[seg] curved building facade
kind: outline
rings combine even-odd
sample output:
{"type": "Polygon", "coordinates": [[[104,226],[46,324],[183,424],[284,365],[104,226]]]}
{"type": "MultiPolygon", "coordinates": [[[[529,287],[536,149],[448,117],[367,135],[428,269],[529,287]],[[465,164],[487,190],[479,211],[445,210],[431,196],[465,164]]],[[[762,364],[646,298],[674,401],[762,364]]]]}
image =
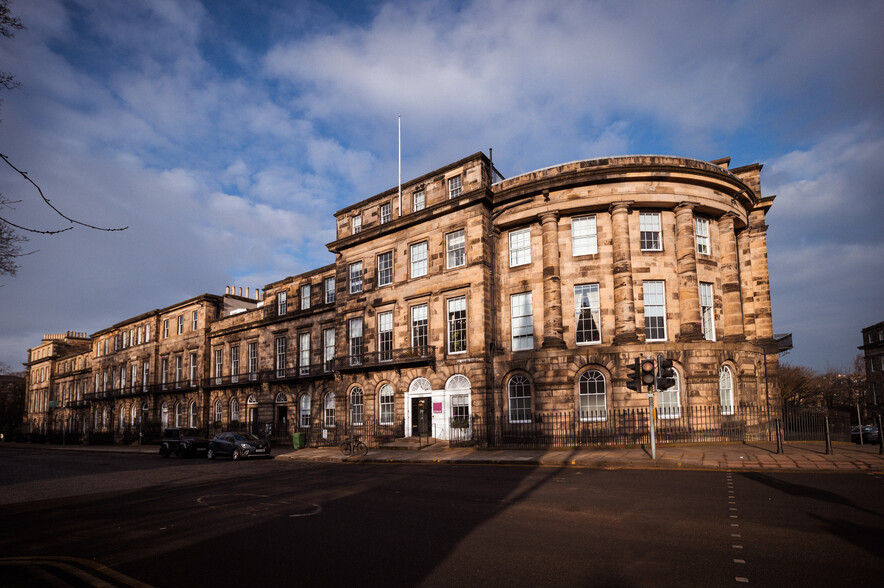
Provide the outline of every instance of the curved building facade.
{"type": "Polygon", "coordinates": [[[711,407],[728,416],[741,407],[778,403],[776,347],[772,332],[765,217],[774,197],[761,197],[759,164],[730,169],[728,160],[709,162],[677,157],[637,156],[577,161],[502,180],[487,156],[478,153],[336,212],[336,239],[328,245],[336,260],[330,265],[266,285],[254,298],[231,292],[223,296],[206,295],[137,316],[92,335],[88,391],[69,407],[46,380],[46,350],[31,349],[29,367],[42,378],[28,418],[51,429],[70,420],[104,430],[193,425],[211,430],[246,426],[281,437],[304,431],[310,443],[333,442],[344,432],[363,426],[376,439],[424,434],[451,439],[527,423],[556,422],[553,416],[567,414],[573,423],[606,423],[616,411],[649,407],[647,396],[627,388],[628,368],[636,358],[664,356],[674,362],[676,386],[656,394],[653,402],[663,417],[678,418],[687,407],[711,407]]]}

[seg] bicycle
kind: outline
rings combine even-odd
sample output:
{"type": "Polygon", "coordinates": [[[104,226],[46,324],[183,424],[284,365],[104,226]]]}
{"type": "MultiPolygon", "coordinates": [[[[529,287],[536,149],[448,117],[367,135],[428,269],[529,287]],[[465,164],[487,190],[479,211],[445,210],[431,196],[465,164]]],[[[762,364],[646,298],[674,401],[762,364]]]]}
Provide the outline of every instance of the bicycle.
{"type": "Polygon", "coordinates": [[[355,435],[352,437],[346,437],[340,447],[342,453],[346,458],[354,454],[365,456],[368,451],[367,445],[363,442],[359,440],[361,436],[355,435]]]}

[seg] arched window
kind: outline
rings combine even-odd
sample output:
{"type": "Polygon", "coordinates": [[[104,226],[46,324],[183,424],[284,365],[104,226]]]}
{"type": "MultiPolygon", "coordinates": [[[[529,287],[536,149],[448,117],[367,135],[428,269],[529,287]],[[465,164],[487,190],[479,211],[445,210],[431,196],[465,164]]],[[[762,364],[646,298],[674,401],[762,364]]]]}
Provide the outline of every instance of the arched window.
{"type": "Polygon", "coordinates": [[[195,402],[191,402],[189,409],[189,427],[197,427],[198,420],[197,419],[197,407],[195,402]]]}
{"type": "Polygon", "coordinates": [[[409,393],[420,392],[428,392],[432,390],[432,387],[429,381],[426,378],[420,377],[412,381],[409,387],[409,393]]]}
{"type": "Polygon", "coordinates": [[[445,389],[448,391],[470,391],[471,385],[468,378],[461,374],[456,374],[451,376],[446,383],[445,389]]]}
{"type": "Polygon", "coordinates": [[[175,406],[175,427],[179,427],[182,426],[182,406],[179,401],[175,406]]]}
{"type": "Polygon", "coordinates": [[[300,425],[303,429],[310,426],[310,408],[311,400],[309,394],[303,394],[300,398],[300,406],[299,410],[300,418],[300,425]]]}
{"type": "Polygon", "coordinates": [[[509,419],[511,423],[527,423],[531,422],[531,385],[529,380],[525,375],[517,374],[510,378],[507,388],[509,401],[509,419]]]}
{"type": "Polygon", "coordinates": [[[125,428],[125,420],[127,412],[128,412],[125,406],[121,406],[120,408],[119,415],[119,427],[121,430],[125,428]]]}
{"type": "Polygon", "coordinates": [[[358,387],[354,387],[351,391],[350,396],[350,421],[351,425],[363,425],[364,403],[364,395],[362,389],[358,387]]]}
{"type": "Polygon", "coordinates": [[[578,383],[579,409],[580,421],[602,421],[606,420],[606,384],[604,376],[599,370],[588,370],[580,375],[578,383]]]}
{"type": "Polygon", "coordinates": [[[163,429],[168,428],[169,424],[169,408],[167,402],[164,401],[161,406],[161,425],[163,429]]]}
{"type": "Polygon", "coordinates": [[[657,405],[659,418],[663,419],[680,418],[680,378],[677,370],[674,370],[674,385],[666,390],[659,390],[657,393],[657,405]]]}
{"type": "Polygon", "coordinates": [[[335,426],[335,397],[334,392],[329,392],[325,395],[323,406],[324,426],[330,428],[335,426]]]}
{"type": "Polygon", "coordinates": [[[238,424],[240,419],[239,416],[239,406],[238,399],[233,398],[230,403],[230,420],[231,424],[236,423],[238,424]]]}
{"type": "Polygon", "coordinates": [[[134,402],[130,409],[131,411],[130,417],[131,419],[131,424],[134,428],[137,422],[137,406],[134,402]]]}
{"type": "Polygon", "coordinates": [[[214,404],[214,421],[220,424],[222,420],[223,405],[220,399],[217,399],[214,404]]]}
{"type": "Polygon", "coordinates": [[[392,425],[394,421],[394,390],[390,384],[384,384],[379,391],[379,403],[380,425],[392,425]]]}
{"type": "Polygon", "coordinates": [[[730,415],[734,414],[733,376],[730,369],[727,365],[721,367],[719,378],[719,386],[721,406],[723,415],[730,415]]]}
{"type": "Polygon", "coordinates": [[[102,429],[106,429],[107,428],[109,412],[107,407],[106,406],[103,410],[102,415],[102,429]]]}
{"type": "Polygon", "coordinates": [[[287,398],[285,394],[281,392],[276,395],[275,399],[275,403],[278,404],[283,404],[287,403],[287,398]]]}

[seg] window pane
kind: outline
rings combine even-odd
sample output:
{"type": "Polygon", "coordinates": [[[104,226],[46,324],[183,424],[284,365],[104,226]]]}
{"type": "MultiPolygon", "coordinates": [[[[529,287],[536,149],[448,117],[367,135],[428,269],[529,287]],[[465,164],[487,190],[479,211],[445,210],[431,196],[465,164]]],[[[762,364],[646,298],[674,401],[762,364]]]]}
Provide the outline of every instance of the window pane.
{"type": "Polygon", "coordinates": [[[465,296],[448,300],[448,353],[458,353],[466,351],[466,311],[465,296]]]}
{"type": "Polygon", "coordinates": [[[411,270],[411,277],[414,278],[423,276],[427,274],[427,243],[423,242],[411,246],[410,250],[411,270]]]}
{"type": "Polygon", "coordinates": [[[510,267],[527,264],[531,262],[530,238],[530,229],[524,229],[516,231],[509,232],[509,241],[510,263],[510,267]]]}
{"type": "Polygon", "coordinates": [[[465,265],[465,234],[463,229],[447,235],[446,236],[447,267],[451,268],[465,265]]]}
{"type": "Polygon", "coordinates": [[[511,378],[508,386],[509,402],[509,414],[510,422],[519,423],[531,422],[531,396],[530,383],[527,377],[523,375],[516,375],[511,378]]]}
{"type": "Polygon", "coordinates": [[[643,283],[644,308],[645,330],[646,341],[666,340],[665,319],[665,298],[664,283],[661,281],[647,281],[643,283]]]}
{"type": "Polygon", "coordinates": [[[532,293],[526,293],[516,294],[511,296],[511,319],[512,347],[513,351],[531,349],[534,347],[533,335],[533,320],[532,293]]]}
{"type": "Polygon", "coordinates": [[[604,376],[599,371],[591,370],[581,374],[578,385],[580,421],[601,421],[606,420],[606,388],[604,376]]]}
{"type": "Polygon", "coordinates": [[[572,252],[574,256],[592,254],[597,254],[596,216],[590,216],[588,217],[580,217],[572,219],[572,252]]]}
{"type": "Polygon", "coordinates": [[[641,250],[655,251],[662,250],[661,227],[660,213],[652,213],[642,212],[640,215],[640,234],[641,250]]]}
{"type": "Polygon", "coordinates": [[[576,343],[595,343],[600,342],[600,318],[599,285],[595,284],[575,285],[574,295],[576,319],[576,343]]]}
{"type": "Polygon", "coordinates": [[[392,252],[386,252],[378,255],[378,286],[385,286],[392,283],[393,267],[392,252]]]}

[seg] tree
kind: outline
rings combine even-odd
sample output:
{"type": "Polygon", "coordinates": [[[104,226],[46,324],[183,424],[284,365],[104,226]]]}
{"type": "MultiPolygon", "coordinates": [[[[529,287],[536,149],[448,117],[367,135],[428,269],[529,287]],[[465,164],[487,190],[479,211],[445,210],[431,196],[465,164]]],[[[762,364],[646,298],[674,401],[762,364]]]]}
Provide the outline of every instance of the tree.
{"type": "MultiPolygon", "coordinates": [[[[19,268],[17,261],[20,257],[36,252],[24,253],[20,245],[28,239],[20,234],[15,229],[23,231],[48,235],[64,232],[73,228],[73,226],[57,230],[42,230],[26,227],[10,221],[6,216],[5,210],[13,210],[12,205],[20,201],[13,202],[0,194],[0,227],[0,275],[14,276],[19,268]]],[[[23,171],[14,166],[7,156],[0,153],[0,157],[12,169],[20,175],[37,190],[44,203],[61,217],[70,223],[101,231],[122,231],[129,227],[117,228],[104,228],[91,225],[74,219],[64,214],[46,198],[39,186],[23,171]]],[[[19,18],[11,15],[9,5],[9,0],[0,0],[0,35],[6,38],[13,38],[16,32],[25,28],[19,18]]],[[[0,87],[10,90],[20,87],[20,83],[15,80],[13,74],[0,70],[0,87]]],[[[2,106],[2,97],[0,97],[0,106],[2,106]]]]}

